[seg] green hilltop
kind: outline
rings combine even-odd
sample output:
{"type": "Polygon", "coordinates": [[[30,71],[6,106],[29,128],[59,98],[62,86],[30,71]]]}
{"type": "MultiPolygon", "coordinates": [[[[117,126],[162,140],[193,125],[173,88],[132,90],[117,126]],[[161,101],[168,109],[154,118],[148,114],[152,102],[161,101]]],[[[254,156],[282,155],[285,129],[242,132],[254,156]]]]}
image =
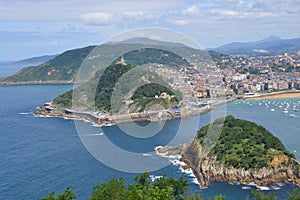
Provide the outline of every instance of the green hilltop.
{"type": "Polygon", "coordinates": [[[187,61],[190,63],[199,60],[206,62],[211,61],[219,62],[223,55],[210,51],[207,54],[205,51],[191,48],[182,44],[177,44],[170,42],[164,42],[158,41],[155,43],[147,44],[139,43],[114,43],[104,44],[97,46],[90,46],[66,51],[46,62],[37,66],[32,66],[26,67],[11,76],[0,79],[0,83],[16,83],[20,82],[25,83],[47,82],[52,83],[59,82],[84,82],[91,79],[99,68],[106,66],[114,61],[118,55],[124,55],[125,60],[134,65],[140,65],[148,63],[158,63],[173,66],[188,65],[187,61]],[[83,77],[75,77],[81,65],[89,62],[90,68],[87,68],[87,74],[83,74],[83,77]],[[184,59],[179,58],[176,54],[184,58],[184,59]],[[126,53],[127,49],[130,53],[126,53]],[[98,66],[95,69],[94,66],[98,66]]]}
{"type": "MultiPolygon", "coordinates": [[[[93,108],[94,105],[97,110],[108,112],[112,111],[116,112],[120,111],[122,105],[123,105],[119,98],[114,101],[118,101],[112,106],[112,97],[114,88],[119,86],[116,85],[119,80],[121,76],[130,70],[137,66],[129,64],[125,66],[118,64],[113,64],[108,67],[100,77],[95,78],[79,87],[75,88],[75,92],[71,90],[59,96],[54,99],[54,103],[59,107],[70,108],[72,105],[76,107],[80,107],[86,109],[93,108]],[[86,101],[82,101],[82,96],[86,98],[86,101]],[[112,107],[115,109],[117,110],[112,110],[112,107]],[[97,88],[94,91],[93,88],[97,88]],[[77,99],[77,94],[79,95],[77,99]]],[[[157,74],[145,70],[139,69],[139,74],[135,74],[138,76],[141,75],[149,80],[154,79],[162,84],[152,83],[146,84],[138,88],[132,93],[130,93],[131,88],[131,84],[135,85],[139,83],[131,82],[121,86],[121,90],[124,91],[120,94],[120,97],[124,97],[125,94],[130,94],[129,99],[133,100],[132,111],[143,111],[149,103],[161,103],[167,108],[172,105],[175,106],[178,102],[178,98],[174,98],[170,103],[164,99],[160,98],[155,98],[154,99],[155,95],[159,95],[164,92],[170,95],[174,95],[175,93],[157,74]]]]}
{"type": "Polygon", "coordinates": [[[264,167],[268,168],[287,167],[289,163],[289,158],[295,159],[295,156],[285,148],[281,141],[262,126],[256,124],[256,123],[241,119],[237,119],[232,116],[228,116],[225,118],[221,118],[217,119],[211,124],[204,126],[198,131],[197,136],[200,144],[212,144],[216,141],[215,145],[210,152],[210,156],[216,156],[218,162],[223,163],[228,167],[250,169],[260,169],[264,167]],[[283,160],[286,162],[275,163],[271,163],[275,157],[280,158],[288,158],[283,160]],[[219,139],[218,136],[219,130],[222,130],[219,139]],[[209,129],[211,129],[210,134],[207,134],[209,129]]]}
{"type": "Polygon", "coordinates": [[[150,108],[148,107],[155,104],[161,105],[165,108],[175,107],[179,102],[181,95],[179,91],[173,91],[171,87],[157,74],[145,69],[142,65],[150,63],[154,63],[177,67],[175,66],[189,65],[189,63],[175,54],[162,49],[145,48],[147,49],[137,50],[124,54],[123,57],[126,61],[125,65],[118,63],[121,58],[117,59],[102,72],[101,70],[95,73],[95,76],[89,81],[74,90],[71,90],[55,98],[54,103],[59,107],[70,108],[72,105],[78,107],[86,109],[95,109],[107,112],[120,112],[123,108],[123,101],[131,101],[130,108],[130,112],[140,112],[150,108]],[[113,94],[115,88],[117,88],[117,98],[112,99],[113,94]],[[169,99],[159,97],[163,94],[168,95],[169,99]],[[119,80],[122,83],[118,84],[119,80]],[[126,75],[122,77],[125,73],[126,75]]]}

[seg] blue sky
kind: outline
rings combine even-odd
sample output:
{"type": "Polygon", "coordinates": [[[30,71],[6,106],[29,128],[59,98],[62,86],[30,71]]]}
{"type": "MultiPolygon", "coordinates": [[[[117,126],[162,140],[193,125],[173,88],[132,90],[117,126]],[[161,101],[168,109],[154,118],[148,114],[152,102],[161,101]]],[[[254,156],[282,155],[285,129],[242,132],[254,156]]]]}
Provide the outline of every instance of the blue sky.
{"type": "Polygon", "coordinates": [[[69,49],[95,44],[99,44],[106,39],[112,36],[131,29],[147,27],[159,27],[172,29],[180,32],[192,38],[205,48],[216,47],[233,41],[255,41],[272,35],[276,35],[285,38],[291,38],[300,37],[300,0],[201,0],[196,1],[184,0],[114,0],[105,1],[97,0],[0,0],[0,61],[15,60],[48,54],[56,54],[69,49]]]}

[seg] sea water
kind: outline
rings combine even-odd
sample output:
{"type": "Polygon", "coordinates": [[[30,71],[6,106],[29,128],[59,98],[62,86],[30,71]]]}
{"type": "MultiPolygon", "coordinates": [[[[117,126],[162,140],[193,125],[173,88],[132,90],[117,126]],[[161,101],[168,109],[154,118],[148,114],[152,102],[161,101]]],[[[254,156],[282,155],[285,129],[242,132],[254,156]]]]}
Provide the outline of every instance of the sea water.
{"type": "MultiPolygon", "coordinates": [[[[93,186],[100,184],[110,179],[124,177],[125,183],[131,183],[135,173],[127,173],[113,169],[96,160],[86,149],[78,136],[73,120],[61,118],[33,116],[32,112],[45,102],[51,101],[54,97],[72,88],[72,85],[30,85],[26,86],[10,86],[0,87],[0,163],[0,199],[12,200],[17,199],[38,199],[53,191],[61,194],[68,185],[72,187],[79,199],[87,199],[92,193],[93,186]]],[[[255,100],[237,101],[226,105],[226,114],[253,121],[264,126],[280,139],[289,150],[296,154],[299,160],[300,124],[299,126],[300,113],[292,111],[299,99],[271,99],[269,100],[255,100]],[[287,107],[287,101],[289,105],[288,113],[284,113],[283,109],[287,107]],[[291,116],[288,114],[296,114],[291,116]]],[[[149,156],[148,152],[153,150],[156,146],[167,144],[173,137],[172,133],[179,125],[180,119],[166,121],[165,127],[159,134],[146,139],[136,138],[123,133],[117,126],[101,127],[104,133],[96,136],[100,138],[106,136],[113,143],[129,151],[141,152],[144,156],[149,156]]],[[[254,186],[231,184],[224,182],[213,182],[208,188],[200,189],[193,176],[170,162],[169,166],[151,173],[154,177],[164,175],[177,178],[184,176],[190,183],[190,191],[207,197],[211,197],[221,194],[225,195],[227,200],[242,199],[250,195],[252,189],[258,189],[254,186]]],[[[289,185],[278,186],[274,184],[268,192],[274,192],[282,199],[286,198],[286,193],[291,191],[297,186],[289,185]]],[[[186,118],[187,122],[192,124],[196,123],[199,127],[211,121],[211,113],[200,116],[200,123],[198,117],[192,117],[186,118]]],[[[196,134],[187,128],[186,133],[180,137],[176,143],[187,142],[196,134]]],[[[82,124],[92,129],[98,130],[100,128],[82,120],[82,124]]],[[[147,122],[140,122],[139,125],[147,125],[147,122]]]]}

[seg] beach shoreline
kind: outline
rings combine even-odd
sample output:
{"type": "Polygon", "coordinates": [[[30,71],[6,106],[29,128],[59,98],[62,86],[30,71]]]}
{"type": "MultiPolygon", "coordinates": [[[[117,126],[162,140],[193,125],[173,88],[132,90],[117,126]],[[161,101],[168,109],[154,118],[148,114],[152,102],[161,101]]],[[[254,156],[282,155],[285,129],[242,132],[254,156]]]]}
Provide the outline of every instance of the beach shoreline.
{"type": "Polygon", "coordinates": [[[244,99],[263,99],[280,98],[300,98],[300,91],[298,90],[294,91],[289,90],[289,91],[274,92],[272,93],[262,94],[259,96],[248,97],[244,99]]]}

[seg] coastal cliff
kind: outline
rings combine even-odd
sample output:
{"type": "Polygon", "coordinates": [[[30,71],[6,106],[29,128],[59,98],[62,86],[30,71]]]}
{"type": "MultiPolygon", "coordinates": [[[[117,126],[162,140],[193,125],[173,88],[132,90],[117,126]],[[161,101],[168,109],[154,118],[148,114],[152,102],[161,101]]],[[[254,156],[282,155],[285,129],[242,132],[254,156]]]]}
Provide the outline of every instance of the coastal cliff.
{"type": "MultiPolygon", "coordinates": [[[[278,152],[272,156],[268,155],[267,165],[259,168],[254,166],[259,166],[261,161],[258,161],[248,168],[242,167],[241,163],[239,163],[235,166],[229,165],[227,161],[230,158],[222,159],[218,158],[217,154],[213,153],[218,144],[208,153],[199,141],[198,135],[188,144],[180,145],[177,147],[162,147],[156,150],[160,153],[168,155],[172,155],[177,154],[181,155],[181,160],[187,164],[183,168],[185,169],[190,168],[196,177],[201,187],[209,186],[211,181],[222,181],[246,183],[254,183],[261,186],[273,183],[291,183],[300,185],[300,175],[299,162],[294,158],[283,151],[282,155],[278,152]]],[[[246,156],[250,158],[250,154],[246,156]]]]}

